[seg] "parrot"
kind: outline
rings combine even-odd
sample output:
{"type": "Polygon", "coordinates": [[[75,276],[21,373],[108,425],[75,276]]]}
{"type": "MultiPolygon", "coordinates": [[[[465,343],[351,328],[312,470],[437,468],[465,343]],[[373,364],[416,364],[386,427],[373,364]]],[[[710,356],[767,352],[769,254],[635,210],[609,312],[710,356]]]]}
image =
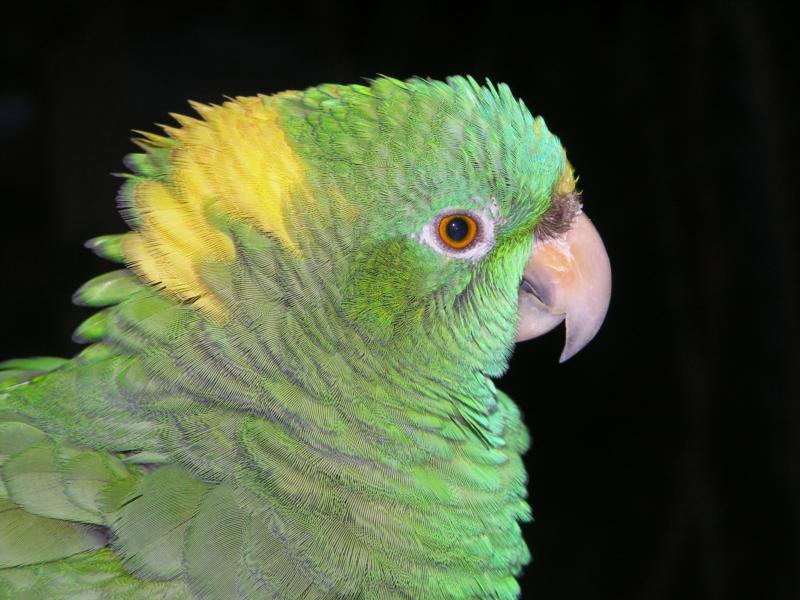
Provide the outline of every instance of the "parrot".
{"type": "Polygon", "coordinates": [[[519,577],[531,558],[521,527],[532,518],[522,457],[531,442],[519,407],[493,383],[507,371],[514,345],[566,324],[563,362],[594,338],[607,313],[611,288],[609,260],[598,232],[585,214],[575,175],[561,142],[506,86],[469,77],[397,79],[381,75],[362,84],[327,84],[269,95],[228,97],[220,104],[189,102],[196,116],[176,115],[158,134],[136,131],[138,151],[126,157],[117,202],[128,231],[89,239],[85,246],[117,267],[79,287],[72,301],[95,309],[72,336],[85,347],[71,359],[44,356],[6,360],[0,366],[0,598],[117,599],[512,599],[521,596],[519,577]]]}

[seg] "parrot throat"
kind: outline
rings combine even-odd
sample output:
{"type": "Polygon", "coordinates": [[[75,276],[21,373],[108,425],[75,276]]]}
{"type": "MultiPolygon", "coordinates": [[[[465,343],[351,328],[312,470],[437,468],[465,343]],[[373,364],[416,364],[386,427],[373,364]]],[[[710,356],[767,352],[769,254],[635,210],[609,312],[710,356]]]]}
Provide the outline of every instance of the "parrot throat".
{"type": "Polygon", "coordinates": [[[517,588],[515,578],[530,558],[517,522],[531,518],[525,498],[525,474],[520,455],[528,445],[518,410],[506,398],[499,396],[489,378],[470,374],[471,386],[460,376],[460,388],[408,371],[395,370],[396,364],[370,378],[354,375],[351,389],[329,390],[340,399],[336,406],[310,396],[284,406],[285,418],[249,417],[242,434],[250,457],[249,467],[235,476],[236,484],[262,509],[290,552],[304,563],[313,564],[314,581],[339,582],[333,587],[352,588],[354,594],[380,593],[392,598],[474,598],[489,592],[503,598],[502,590],[517,588]]]}

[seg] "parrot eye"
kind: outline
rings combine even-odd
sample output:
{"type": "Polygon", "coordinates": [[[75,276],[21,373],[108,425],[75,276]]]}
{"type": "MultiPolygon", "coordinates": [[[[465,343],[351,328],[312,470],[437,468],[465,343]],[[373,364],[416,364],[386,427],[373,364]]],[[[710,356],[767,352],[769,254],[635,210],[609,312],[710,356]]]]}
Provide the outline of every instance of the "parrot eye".
{"type": "Polygon", "coordinates": [[[476,210],[453,207],[441,211],[424,226],[420,235],[415,238],[424,243],[437,252],[453,258],[475,260],[482,258],[494,245],[494,234],[495,220],[497,216],[496,209],[493,205],[485,210],[476,210]]]}
{"type": "Polygon", "coordinates": [[[438,230],[439,238],[449,247],[455,249],[462,249],[467,247],[474,241],[478,234],[478,226],[475,220],[469,215],[456,213],[443,216],[439,221],[438,230]]]}

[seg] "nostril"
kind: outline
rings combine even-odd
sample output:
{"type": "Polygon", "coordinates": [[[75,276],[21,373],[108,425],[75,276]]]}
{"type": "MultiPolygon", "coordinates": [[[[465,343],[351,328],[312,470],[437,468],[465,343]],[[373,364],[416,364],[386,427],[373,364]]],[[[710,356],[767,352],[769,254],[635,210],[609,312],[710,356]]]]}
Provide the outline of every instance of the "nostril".
{"type": "Polygon", "coordinates": [[[541,286],[537,287],[535,283],[529,279],[523,278],[519,288],[524,292],[532,295],[543,304],[548,305],[545,299],[547,295],[541,288],[541,286]]]}
{"type": "Polygon", "coordinates": [[[531,283],[527,280],[523,278],[523,279],[520,285],[521,289],[526,292],[532,294],[537,295],[531,283]]]}

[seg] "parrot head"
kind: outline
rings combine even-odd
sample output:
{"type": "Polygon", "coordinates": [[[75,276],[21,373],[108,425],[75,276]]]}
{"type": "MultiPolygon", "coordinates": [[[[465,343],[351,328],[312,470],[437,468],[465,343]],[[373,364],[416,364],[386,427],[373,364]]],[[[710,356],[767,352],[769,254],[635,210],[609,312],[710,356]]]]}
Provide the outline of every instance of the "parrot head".
{"type": "Polygon", "coordinates": [[[247,254],[264,279],[270,279],[284,311],[322,316],[314,327],[354,333],[369,349],[412,357],[421,364],[448,364],[494,376],[504,373],[514,342],[540,335],[567,319],[567,340],[561,360],[569,358],[594,336],[604,318],[610,294],[610,269],[601,240],[582,210],[571,167],[559,140],[504,85],[480,87],[472,78],[452,77],[448,81],[376,79],[368,86],[327,85],[268,97],[238,98],[219,106],[194,105],[202,120],[175,115],[182,128],[165,127],[167,138],[148,134],[139,142],[148,152],[129,159],[136,173],[122,189],[122,206],[134,229],[124,244],[128,261],[141,278],[220,320],[229,319],[247,294],[214,276],[218,265],[237,264],[247,254]],[[252,232],[266,234],[266,241],[255,243],[252,232]]]}

